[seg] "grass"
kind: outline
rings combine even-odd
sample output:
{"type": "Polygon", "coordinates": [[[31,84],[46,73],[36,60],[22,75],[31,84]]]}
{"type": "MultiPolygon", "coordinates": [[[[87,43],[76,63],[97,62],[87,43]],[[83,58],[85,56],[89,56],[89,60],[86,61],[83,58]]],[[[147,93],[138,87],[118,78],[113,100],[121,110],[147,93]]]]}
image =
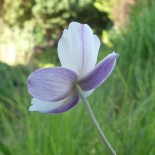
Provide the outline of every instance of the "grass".
{"type": "MultiPolygon", "coordinates": [[[[125,29],[119,34],[114,34],[116,38],[112,40],[114,49],[120,54],[115,70],[105,83],[95,90],[95,91],[88,99],[95,115],[104,132],[111,144],[119,155],[154,155],[155,153],[155,97],[155,76],[154,72],[155,68],[155,33],[154,29],[155,13],[155,3],[149,4],[144,3],[139,6],[138,5],[133,8],[133,14],[125,29]]],[[[32,68],[21,66],[11,67],[4,64],[0,64],[0,140],[0,155],[56,155],[108,155],[107,151],[100,140],[96,131],[92,124],[82,103],[78,104],[74,109],[66,113],[55,115],[45,115],[35,112],[32,113],[28,111],[30,105],[31,99],[27,91],[27,87],[26,82],[28,74],[32,72],[32,68]]],[[[108,50],[104,52],[101,47],[99,58],[101,59],[108,50]]],[[[52,64],[56,62],[58,56],[54,56],[51,60],[52,64]]],[[[45,54],[42,58],[46,60],[45,54]]],[[[47,58],[50,62],[48,53],[47,58]]],[[[46,61],[42,60],[43,65],[46,61]]]]}

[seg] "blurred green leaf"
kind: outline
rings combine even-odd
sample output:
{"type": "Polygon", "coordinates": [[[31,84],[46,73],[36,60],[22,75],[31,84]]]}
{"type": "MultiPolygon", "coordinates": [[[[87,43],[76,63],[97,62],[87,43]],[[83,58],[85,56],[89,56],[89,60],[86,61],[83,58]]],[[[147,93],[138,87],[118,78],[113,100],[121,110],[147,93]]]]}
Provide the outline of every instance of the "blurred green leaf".
{"type": "Polygon", "coordinates": [[[9,149],[7,145],[6,145],[0,141],[0,152],[4,153],[2,154],[5,155],[11,155],[10,149],[9,149]]]}

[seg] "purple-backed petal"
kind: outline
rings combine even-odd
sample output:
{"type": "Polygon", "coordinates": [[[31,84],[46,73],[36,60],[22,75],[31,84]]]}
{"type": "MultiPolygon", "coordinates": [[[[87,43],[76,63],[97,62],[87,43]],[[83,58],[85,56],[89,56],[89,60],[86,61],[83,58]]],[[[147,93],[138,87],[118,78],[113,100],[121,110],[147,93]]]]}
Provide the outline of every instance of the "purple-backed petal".
{"type": "Polygon", "coordinates": [[[69,110],[75,106],[78,102],[79,100],[79,96],[75,93],[70,94],[69,96],[62,100],[54,102],[50,102],[44,101],[34,98],[32,100],[31,104],[32,104],[30,108],[28,109],[31,111],[38,111],[42,113],[53,113],[53,114],[57,113],[61,113],[69,110]]]}
{"type": "Polygon", "coordinates": [[[75,92],[73,92],[69,97],[64,100],[63,104],[59,107],[57,109],[48,111],[48,113],[54,113],[52,114],[56,113],[60,113],[65,112],[71,109],[78,103],[80,99],[77,93],[75,92]]]}
{"type": "Polygon", "coordinates": [[[39,69],[30,74],[30,75],[28,78],[28,90],[31,95],[35,98],[45,101],[49,101],[48,102],[61,100],[67,97],[70,93],[72,91],[73,85],[74,82],[77,81],[77,74],[72,71],[68,69],[60,67],[53,67],[55,68],[51,68],[39,69]]]}
{"type": "Polygon", "coordinates": [[[58,44],[58,53],[60,61],[63,67],[68,68],[72,70],[77,73],[78,77],[78,79],[80,79],[89,73],[95,67],[97,59],[99,47],[100,47],[100,41],[97,36],[93,35],[93,32],[90,27],[86,24],[81,24],[76,22],[72,22],[69,26],[69,28],[64,30],[63,34],[58,44]]]}
{"type": "Polygon", "coordinates": [[[114,68],[116,61],[117,56],[118,58],[118,54],[117,54],[114,52],[112,53],[107,56],[98,64],[97,65],[94,70],[93,70],[85,77],[81,80],[79,82],[80,87],[81,87],[83,91],[84,89],[84,91],[93,89],[97,87],[104,82],[111,73],[114,68]]]}

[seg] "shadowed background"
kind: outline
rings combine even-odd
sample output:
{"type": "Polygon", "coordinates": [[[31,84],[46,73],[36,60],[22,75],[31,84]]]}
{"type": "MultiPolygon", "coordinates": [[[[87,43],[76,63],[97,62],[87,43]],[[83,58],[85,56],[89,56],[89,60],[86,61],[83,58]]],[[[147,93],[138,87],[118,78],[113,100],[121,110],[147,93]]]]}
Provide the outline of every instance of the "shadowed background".
{"type": "Polygon", "coordinates": [[[88,98],[95,115],[105,134],[116,151],[120,155],[155,155],[155,149],[155,72],[155,4],[154,0],[29,0],[25,1],[21,0],[0,0],[0,155],[92,155],[97,155],[108,154],[91,122],[83,105],[80,103],[72,110],[62,114],[53,115],[43,114],[36,112],[32,113],[28,111],[31,101],[31,97],[27,91],[27,76],[34,70],[38,68],[60,65],[57,53],[57,44],[64,28],[67,28],[71,21],[75,21],[88,24],[99,37],[102,43],[99,54],[98,61],[102,59],[107,54],[114,50],[120,55],[117,61],[116,67],[110,77],[88,98]]]}

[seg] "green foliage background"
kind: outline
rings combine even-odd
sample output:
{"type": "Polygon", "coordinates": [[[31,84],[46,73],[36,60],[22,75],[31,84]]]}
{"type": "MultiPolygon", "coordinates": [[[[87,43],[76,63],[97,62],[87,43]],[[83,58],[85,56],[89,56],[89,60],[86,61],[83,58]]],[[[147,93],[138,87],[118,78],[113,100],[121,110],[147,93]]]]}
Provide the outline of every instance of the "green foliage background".
{"type": "Polygon", "coordinates": [[[26,29],[31,27],[31,30],[34,36],[35,43],[38,44],[42,44],[47,42],[45,41],[53,40],[54,38],[56,42],[59,37],[63,29],[67,27],[70,22],[75,20],[80,22],[85,23],[92,25],[92,26],[96,32],[97,33],[101,35],[103,29],[112,24],[113,23],[110,24],[110,20],[106,11],[97,9],[94,4],[95,0],[29,0],[25,1],[21,0],[14,0],[14,2],[11,1],[13,0],[6,0],[2,2],[3,16],[6,25],[8,25],[12,27],[17,27],[20,29],[26,29]]]}
{"type": "MultiPolygon", "coordinates": [[[[95,115],[111,144],[119,155],[154,155],[155,153],[155,91],[155,39],[155,4],[154,0],[139,0],[133,7],[128,21],[124,27],[118,31],[113,28],[111,28],[106,32],[110,43],[110,47],[107,45],[101,46],[99,54],[99,61],[108,53],[114,50],[120,55],[117,61],[116,68],[110,77],[88,98],[95,115]]],[[[30,113],[28,109],[30,105],[31,98],[27,91],[27,76],[34,70],[39,67],[43,67],[46,65],[60,65],[56,53],[56,49],[51,47],[47,49],[43,49],[44,52],[34,54],[26,66],[18,65],[14,66],[10,66],[0,62],[0,155],[50,155],[97,155],[108,154],[91,122],[85,109],[81,102],[75,108],[70,111],[63,114],[53,115],[44,115],[36,112],[30,113]]],[[[53,12],[50,9],[51,5],[57,3],[54,1],[45,4],[40,0],[31,3],[34,12],[42,12],[37,17],[31,12],[32,17],[27,14],[23,14],[24,17],[21,16],[21,21],[25,18],[23,25],[17,24],[20,20],[11,20],[8,22],[6,17],[3,16],[7,25],[20,28],[26,23],[35,23],[31,32],[37,37],[39,44],[43,40],[47,43],[44,37],[46,26],[45,18],[41,18],[44,15],[53,12]],[[36,31],[36,22],[39,25],[36,31]],[[41,35],[40,41],[37,36],[41,35]],[[36,18],[40,18],[40,23],[36,18]],[[12,21],[16,22],[13,25],[12,21]]],[[[81,6],[75,5],[79,10],[87,4],[92,5],[92,1],[68,1],[71,3],[65,3],[66,1],[62,1],[65,8],[69,10],[70,6],[77,3],[81,6]]],[[[64,23],[61,25],[60,30],[66,26],[70,20],[66,15],[64,19],[64,23]]],[[[93,1],[93,5],[100,6],[105,5],[101,0],[93,1]]],[[[54,19],[49,23],[51,18],[47,18],[48,24],[53,26],[54,19]]],[[[28,4],[22,8],[26,10],[31,9],[28,4]]],[[[55,5],[57,10],[62,9],[61,5],[55,5]]],[[[54,11],[55,17],[62,18],[54,11]]],[[[97,33],[101,30],[94,27],[97,33]]],[[[18,5],[11,4],[17,6],[23,2],[19,0],[18,5]]],[[[110,2],[105,1],[111,7],[110,2]]],[[[108,16],[112,19],[109,11],[108,16]]],[[[56,34],[56,29],[52,28],[56,34]]],[[[98,25],[102,30],[102,26],[98,25]]],[[[101,17],[97,15],[98,19],[101,17]]]]}

